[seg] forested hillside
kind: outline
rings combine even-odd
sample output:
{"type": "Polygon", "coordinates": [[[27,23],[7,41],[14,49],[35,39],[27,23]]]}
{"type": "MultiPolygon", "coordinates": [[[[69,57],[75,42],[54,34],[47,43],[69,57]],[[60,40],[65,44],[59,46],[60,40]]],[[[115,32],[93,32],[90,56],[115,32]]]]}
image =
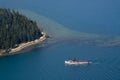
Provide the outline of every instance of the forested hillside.
{"type": "Polygon", "coordinates": [[[36,39],[42,36],[40,29],[38,28],[36,22],[33,21],[29,19],[23,15],[19,14],[19,12],[13,11],[12,9],[12,11],[8,9],[0,9],[0,49],[7,49],[15,47],[19,44],[25,42],[31,41],[36,39]]]}

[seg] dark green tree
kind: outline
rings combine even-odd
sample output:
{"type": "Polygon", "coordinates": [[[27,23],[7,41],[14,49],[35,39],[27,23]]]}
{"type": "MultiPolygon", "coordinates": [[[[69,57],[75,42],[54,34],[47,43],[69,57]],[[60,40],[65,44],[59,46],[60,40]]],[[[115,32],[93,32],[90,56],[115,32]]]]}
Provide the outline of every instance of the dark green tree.
{"type": "Polygon", "coordinates": [[[26,16],[19,14],[20,13],[13,10],[12,12],[10,9],[0,9],[0,49],[7,49],[17,47],[15,46],[21,43],[31,41],[36,39],[42,36],[41,32],[36,23],[36,22],[33,21],[27,18],[26,16]]]}

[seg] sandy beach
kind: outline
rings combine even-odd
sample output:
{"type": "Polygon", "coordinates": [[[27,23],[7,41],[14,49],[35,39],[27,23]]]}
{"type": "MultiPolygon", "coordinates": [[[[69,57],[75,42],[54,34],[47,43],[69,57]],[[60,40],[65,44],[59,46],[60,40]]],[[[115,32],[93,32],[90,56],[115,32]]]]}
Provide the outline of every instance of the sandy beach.
{"type": "Polygon", "coordinates": [[[0,56],[11,55],[16,54],[16,52],[18,52],[30,46],[43,42],[45,39],[46,41],[47,35],[45,32],[42,32],[43,36],[38,39],[37,39],[33,41],[28,42],[19,44],[19,46],[15,48],[10,49],[9,53],[1,54],[0,56]]]}

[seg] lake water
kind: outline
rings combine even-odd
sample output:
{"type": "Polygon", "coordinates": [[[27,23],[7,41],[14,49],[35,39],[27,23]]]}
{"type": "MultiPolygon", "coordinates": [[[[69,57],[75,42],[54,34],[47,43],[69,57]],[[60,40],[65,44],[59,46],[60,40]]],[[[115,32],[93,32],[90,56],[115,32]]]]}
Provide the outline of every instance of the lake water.
{"type": "MultiPolygon", "coordinates": [[[[26,15],[27,15],[38,22],[38,26],[42,24],[45,29],[53,38],[53,40],[49,39],[44,43],[31,50],[26,52],[21,52],[24,54],[20,54],[12,56],[1,57],[0,60],[0,80],[120,80],[120,47],[102,47],[87,45],[82,45],[76,40],[82,32],[95,34],[95,35],[93,35],[94,38],[97,33],[97,35],[106,35],[119,36],[120,34],[120,27],[119,29],[120,23],[120,1],[118,0],[73,0],[70,1],[66,0],[14,0],[0,0],[0,7],[5,8],[20,9],[20,11],[26,15]],[[89,65],[72,66],[64,65],[64,61],[68,59],[72,59],[73,58],[77,58],[81,60],[89,60],[93,63],[89,65]],[[71,36],[76,39],[75,40],[71,39],[71,36]]],[[[87,34],[90,38],[91,39],[91,35],[87,34]]]]}

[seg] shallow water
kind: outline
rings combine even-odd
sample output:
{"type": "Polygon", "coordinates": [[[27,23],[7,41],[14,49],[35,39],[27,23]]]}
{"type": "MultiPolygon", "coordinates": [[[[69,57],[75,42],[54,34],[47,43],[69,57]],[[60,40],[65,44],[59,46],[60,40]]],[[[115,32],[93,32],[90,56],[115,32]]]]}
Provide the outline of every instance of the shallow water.
{"type": "Polygon", "coordinates": [[[29,18],[37,22],[39,27],[42,28],[40,29],[48,33],[49,37],[50,35],[49,43],[51,43],[50,41],[54,42],[57,43],[55,42],[67,41],[78,42],[76,43],[80,44],[95,46],[100,46],[107,47],[120,46],[120,36],[116,35],[112,36],[114,35],[110,35],[91,33],[82,32],[73,30],[68,28],[63,25],[59,24],[59,23],[44,16],[28,10],[19,10],[18,8],[17,12],[18,11],[22,14],[27,16],[29,18]]]}
{"type": "Polygon", "coordinates": [[[120,18],[119,13],[120,15],[120,9],[119,0],[95,0],[97,1],[91,0],[92,1],[88,0],[83,1],[79,0],[74,1],[62,0],[29,0],[0,0],[0,7],[5,7],[10,8],[17,9],[28,16],[36,21],[37,21],[38,25],[43,26],[43,30],[47,31],[47,32],[53,37],[49,39],[43,44],[38,46],[32,50],[25,52],[21,52],[24,54],[20,54],[12,56],[1,57],[0,60],[0,80],[9,80],[7,79],[14,80],[120,80],[120,53],[120,47],[99,47],[95,45],[87,44],[81,44],[85,41],[80,41],[81,37],[79,36],[84,36],[84,39],[89,38],[86,40],[95,42],[95,40],[102,40],[103,42],[118,40],[119,40],[119,37],[113,37],[115,36],[119,36],[120,34],[119,28],[120,24],[119,22],[120,18]],[[78,66],[69,66],[64,64],[64,61],[68,59],[72,59],[73,58],[77,58],[81,60],[88,60],[92,62],[92,64],[83,66],[84,65],[78,66]]]}

